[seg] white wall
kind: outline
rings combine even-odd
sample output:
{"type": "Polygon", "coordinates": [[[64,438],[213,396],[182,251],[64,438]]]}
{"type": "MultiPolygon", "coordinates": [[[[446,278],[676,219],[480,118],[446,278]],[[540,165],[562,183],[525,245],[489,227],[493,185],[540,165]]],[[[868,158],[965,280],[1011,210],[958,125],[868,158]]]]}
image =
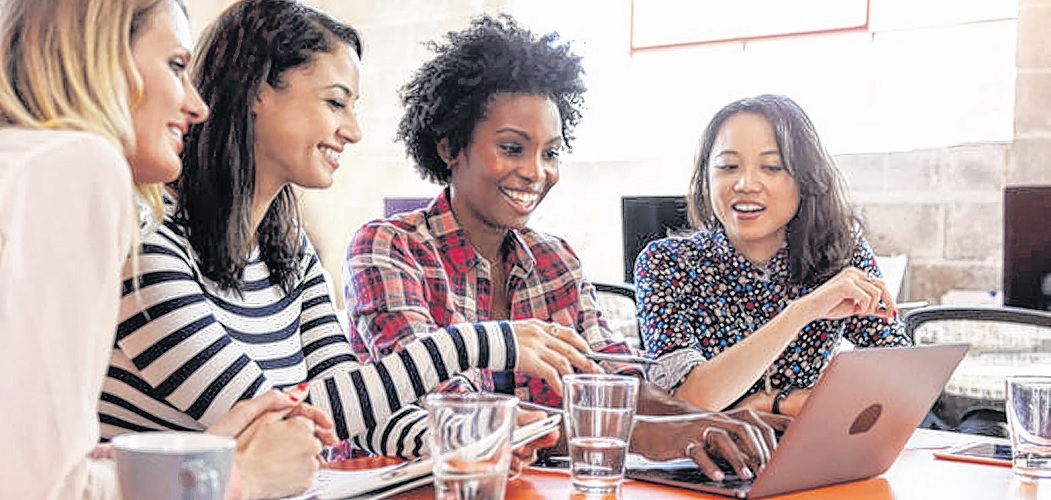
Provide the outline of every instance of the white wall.
{"type": "Polygon", "coordinates": [[[871,0],[870,31],[837,33],[696,46],[630,53],[630,0],[605,0],[599,10],[582,1],[520,0],[514,4],[520,17],[541,29],[557,31],[582,42],[589,77],[589,105],[577,158],[586,161],[688,157],[705,121],[720,107],[738,98],[763,93],[783,93],[796,99],[812,117],[832,153],[888,152],[984,141],[1011,141],[1013,125],[1017,0],[871,0]],[[627,137],[611,149],[607,137],[627,137]],[[586,19],[575,24],[568,19],[586,19]]]}

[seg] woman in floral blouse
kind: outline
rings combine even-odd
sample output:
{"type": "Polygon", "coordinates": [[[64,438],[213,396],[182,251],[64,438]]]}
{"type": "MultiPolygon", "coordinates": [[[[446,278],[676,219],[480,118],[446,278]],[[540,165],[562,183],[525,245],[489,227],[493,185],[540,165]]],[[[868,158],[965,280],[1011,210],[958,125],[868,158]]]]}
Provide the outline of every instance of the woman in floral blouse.
{"type": "Polygon", "coordinates": [[[702,136],[688,198],[691,221],[699,231],[690,237],[661,239],[650,244],[638,258],[635,269],[639,315],[646,349],[662,361],[650,374],[653,380],[685,401],[710,409],[747,408],[789,414],[796,414],[842,337],[859,346],[910,346],[891,296],[880,277],[873,252],[859,230],[857,219],[845,196],[840,175],[818,137],[812,122],[795,102],[784,96],[765,95],[732,102],[715,115],[702,136]]]}

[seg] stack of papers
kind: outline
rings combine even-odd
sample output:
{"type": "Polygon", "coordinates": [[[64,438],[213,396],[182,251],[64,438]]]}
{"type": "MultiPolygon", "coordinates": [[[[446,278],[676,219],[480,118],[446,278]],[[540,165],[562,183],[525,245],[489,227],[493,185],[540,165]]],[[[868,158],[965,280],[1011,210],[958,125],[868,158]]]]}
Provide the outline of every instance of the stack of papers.
{"type": "MultiPolygon", "coordinates": [[[[429,458],[422,458],[390,466],[365,470],[351,470],[321,469],[316,473],[314,485],[305,493],[289,500],[318,500],[343,499],[380,500],[433,482],[433,461],[429,458]]],[[[518,448],[548,434],[558,427],[562,415],[554,414],[544,419],[515,429],[512,438],[512,448],[518,448]]]]}
{"type": "Polygon", "coordinates": [[[314,484],[307,492],[289,500],[316,500],[345,499],[378,500],[428,484],[432,483],[432,462],[428,460],[418,460],[375,469],[350,471],[331,469],[322,469],[317,472],[314,484]]]}

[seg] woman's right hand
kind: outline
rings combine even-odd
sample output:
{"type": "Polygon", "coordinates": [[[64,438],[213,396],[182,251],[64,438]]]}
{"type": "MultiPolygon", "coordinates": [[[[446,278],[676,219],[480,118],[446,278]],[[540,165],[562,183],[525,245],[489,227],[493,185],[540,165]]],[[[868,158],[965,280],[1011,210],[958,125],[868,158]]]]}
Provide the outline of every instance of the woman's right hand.
{"type": "Polygon", "coordinates": [[[236,467],[240,477],[239,492],[233,496],[240,498],[278,498],[301,493],[311,486],[320,463],[321,447],[334,445],[338,441],[332,431],[333,425],[330,419],[316,408],[300,402],[306,397],[305,389],[294,389],[288,392],[270,391],[250,400],[243,401],[234,406],[229,413],[208,429],[209,433],[231,436],[237,440],[236,467]]]}
{"type": "Polygon", "coordinates": [[[785,431],[791,422],[789,417],[756,412],[749,410],[736,410],[731,412],[667,416],[637,416],[631,437],[630,450],[652,460],[662,461],[685,457],[691,458],[708,477],[720,482],[725,477],[718,463],[726,463],[741,478],[752,478],[769,460],[776,445],[776,433],[785,431]]]}
{"type": "Polygon", "coordinates": [[[852,266],[848,266],[810,293],[796,300],[800,306],[805,306],[808,316],[814,319],[827,319],[834,320],[854,316],[877,316],[891,321],[899,314],[892,297],[884,282],[860,269],[852,266]]]}
{"type": "Polygon", "coordinates": [[[604,373],[603,369],[583,355],[589,351],[589,346],[579,334],[572,328],[536,319],[529,319],[510,322],[517,341],[519,356],[518,369],[542,378],[560,397],[562,394],[561,375],[574,373],[574,368],[581,372],[590,373],[604,373]]]}

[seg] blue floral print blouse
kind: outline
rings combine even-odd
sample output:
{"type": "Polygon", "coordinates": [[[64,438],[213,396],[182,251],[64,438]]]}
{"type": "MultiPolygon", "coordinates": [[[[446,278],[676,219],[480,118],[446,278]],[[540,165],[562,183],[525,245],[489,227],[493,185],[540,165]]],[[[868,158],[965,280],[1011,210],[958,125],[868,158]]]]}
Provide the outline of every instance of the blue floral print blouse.
{"type": "MultiPolygon", "coordinates": [[[[660,361],[648,374],[653,381],[667,390],[674,390],[683,383],[692,369],[742,340],[774,317],[792,301],[812,291],[818,284],[789,284],[789,249],[783,246],[762,269],[754,265],[734,248],[723,230],[698,232],[688,237],[672,237],[651,242],[638,258],[635,267],[637,306],[642,337],[648,353],[659,357],[660,361]]],[[[776,359],[770,372],[770,386],[775,389],[790,385],[805,388],[813,387],[842,337],[859,347],[911,346],[912,342],[905,334],[903,322],[899,319],[888,322],[878,316],[814,321],[807,325],[776,359]]],[[[881,276],[869,244],[859,234],[858,243],[851,260],[851,265],[881,276]]],[[[766,382],[762,376],[743,397],[764,389],[766,382]]]]}

